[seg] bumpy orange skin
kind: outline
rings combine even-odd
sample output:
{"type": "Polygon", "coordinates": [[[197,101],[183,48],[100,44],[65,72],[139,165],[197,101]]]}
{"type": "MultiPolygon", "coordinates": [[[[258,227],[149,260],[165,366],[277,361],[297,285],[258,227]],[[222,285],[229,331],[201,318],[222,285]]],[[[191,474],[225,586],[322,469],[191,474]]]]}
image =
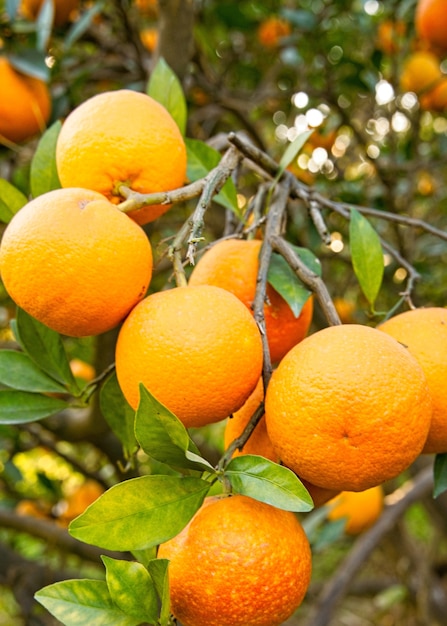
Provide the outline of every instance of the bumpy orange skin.
{"type": "MultiPolygon", "coordinates": [[[[54,25],[61,26],[65,24],[69,21],[72,14],[79,8],[80,0],[54,0],[54,25]]],[[[20,10],[26,18],[33,20],[36,19],[40,10],[44,0],[22,0],[20,10]]]]}
{"type": "Polygon", "coordinates": [[[432,401],[422,368],[410,352],[390,336],[385,342],[379,329],[353,324],[332,327],[321,330],[305,339],[287,354],[273,373],[266,395],[265,411],[268,434],[283,463],[304,479],[318,486],[339,491],[362,491],[397,476],[413,462],[423,449],[431,423],[432,401]]]}
{"type": "Polygon", "coordinates": [[[300,524],[293,513],[280,510],[247,497],[238,495],[220,498],[209,498],[184,530],[175,538],[159,547],[158,557],[170,559],[169,571],[171,606],[174,615],[185,626],[279,626],[296,610],[303,600],[310,581],[311,571],[311,555],[308,541],[300,524]]]}
{"type": "Polygon", "coordinates": [[[433,414],[428,437],[423,449],[423,453],[440,453],[447,452],[447,309],[439,307],[428,307],[407,311],[391,318],[377,328],[382,331],[394,337],[397,341],[406,346],[411,354],[418,360],[425,374],[433,403],[433,414]]]}
{"type": "Polygon", "coordinates": [[[20,143],[30,138],[44,130],[51,113],[51,97],[48,87],[43,81],[16,71],[6,57],[0,56],[0,145],[2,136],[11,142],[20,143]]]}
{"type": "MultiPolygon", "coordinates": [[[[191,286],[207,284],[221,287],[231,292],[239,298],[251,312],[255,296],[259,263],[259,255],[262,243],[260,240],[249,240],[227,239],[219,242],[205,252],[196,265],[188,281],[191,286]]],[[[297,319],[288,304],[271,285],[267,285],[267,302],[264,307],[264,314],[271,361],[276,363],[295,345],[305,337],[311,324],[313,311],[313,300],[309,297],[297,319]]]]}
{"type": "Polygon", "coordinates": [[[377,486],[360,492],[343,492],[328,502],[329,511],[328,514],[328,519],[334,521],[345,518],[345,532],[350,535],[357,535],[367,530],[378,520],[382,513],[384,505],[384,494],[382,485],[377,486]]]}
{"type": "MultiPolygon", "coordinates": [[[[136,191],[144,194],[171,190],[183,186],[186,176],[186,146],[177,124],[165,108],[148,95],[124,89],[101,93],[87,100],[70,113],[63,124],[57,141],[56,158],[59,177],[63,187],[82,187],[100,192],[111,200],[117,202],[121,200],[118,189],[119,184],[124,184],[136,191]]],[[[158,204],[131,211],[128,215],[141,225],[156,219],[171,207],[167,204],[158,204]]]]}
{"type": "Polygon", "coordinates": [[[152,294],[132,310],[120,330],[116,348],[116,370],[119,384],[129,403],[136,409],[139,402],[139,382],[143,383],[151,393],[188,427],[204,425],[222,420],[241,407],[256,386],[262,370],[262,342],[257,326],[249,312],[233,294],[214,286],[177,288],[152,294]]]}
{"type": "Polygon", "coordinates": [[[152,255],[150,243],[143,230],[99,193],[83,189],[59,189],[40,196],[30,202],[16,214],[6,228],[0,247],[0,273],[6,289],[15,303],[38,320],[62,334],[78,337],[100,334],[117,326],[129,312],[146,294],[152,275],[152,255]]]}
{"type": "Polygon", "coordinates": [[[415,24],[416,32],[420,38],[425,40],[442,51],[447,51],[447,0],[419,0],[416,7],[415,18],[415,24]]]}

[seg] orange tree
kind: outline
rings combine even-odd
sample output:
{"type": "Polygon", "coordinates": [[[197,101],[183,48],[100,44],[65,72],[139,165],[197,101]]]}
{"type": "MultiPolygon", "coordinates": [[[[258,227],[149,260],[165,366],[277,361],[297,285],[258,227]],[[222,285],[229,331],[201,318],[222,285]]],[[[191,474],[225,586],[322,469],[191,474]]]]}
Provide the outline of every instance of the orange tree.
{"type": "MultiPolygon", "coordinates": [[[[429,529],[445,511],[446,449],[422,455],[433,414],[442,421],[435,390],[443,385],[425,374],[417,352],[375,332],[384,321],[410,308],[444,308],[446,176],[445,45],[415,23],[416,2],[237,2],[103,1],[74,4],[66,20],[57,19],[58,2],[46,1],[31,13],[19,0],[0,2],[1,61],[9,79],[0,83],[0,208],[4,245],[0,244],[2,287],[0,373],[0,585],[9,583],[12,571],[26,571],[26,582],[17,576],[11,589],[21,609],[5,591],[6,620],[55,618],[68,626],[95,620],[103,624],[218,624],[225,608],[226,624],[279,624],[296,614],[314,625],[328,624],[349,583],[371,551],[415,502],[423,502],[429,529]],[[385,481],[385,507],[376,524],[347,549],[341,577],[334,565],[319,598],[307,593],[310,576],[310,544],[316,575],[322,575],[320,555],[342,540],[345,518],[333,520],[325,501],[342,489],[363,489],[385,481]],[[240,299],[218,287],[187,286],[194,265],[214,242],[228,239],[260,241],[255,291],[240,299]],[[286,302],[286,324],[314,306],[309,335],[281,361],[273,376],[267,320],[279,315],[271,303],[286,302]],[[224,443],[224,429],[231,414],[253,403],[245,427],[224,443]],[[295,415],[291,388],[326,428],[295,415]],[[434,78],[408,72],[419,53],[430,57],[434,78]],[[77,216],[68,218],[57,198],[97,197],[101,200],[78,202],[77,216]],[[359,476],[372,466],[379,471],[373,482],[344,484],[333,476],[359,476]],[[23,95],[36,83],[41,94],[51,94],[51,111],[23,95]],[[349,341],[325,328],[347,321],[357,325],[349,341]],[[247,443],[260,421],[267,428],[261,450],[247,443]],[[94,377],[80,378],[71,364],[81,359],[94,367],[94,377]],[[142,35],[147,28],[157,29],[157,47],[144,48],[142,35]],[[132,92],[148,108],[147,123],[129,103],[132,92]],[[250,502],[242,518],[229,500],[250,502]],[[121,301],[142,274],[131,304],[121,301]],[[50,207],[41,221],[32,207],[50,207]],[[256,553],[257,544],[269,545],[265,558],[256,553]],[[134,244],[124,241],[124,231],[135,232],[134,244]],[[231,545],[231,560],[221,555],[231,545]],[[209,579],[225,581],[214,589],[209,579]],[[151,116],[162,109],[162,121],[151,116]]],[[[416,323],[409,333],[430,350],[429,361],[443,362],[443,343],[416,323]]],[[[402,624],[412,623],[407,604],[421,608],[419,595],[400,606],[402,624]]],[[[432,573],[421,592],[440,588],[432,573]]],[[[386,597],[391,611],[403,596],[386,597]]]]}

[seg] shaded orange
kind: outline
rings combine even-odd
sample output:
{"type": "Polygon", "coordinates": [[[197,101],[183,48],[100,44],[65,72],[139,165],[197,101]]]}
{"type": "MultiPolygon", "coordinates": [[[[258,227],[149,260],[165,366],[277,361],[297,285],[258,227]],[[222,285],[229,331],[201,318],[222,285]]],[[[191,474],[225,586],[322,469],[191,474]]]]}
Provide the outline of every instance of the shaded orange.
{"type": "Polygon", "coordinates": [[[420,38],[425,40],[443,51],[447,50],[447,0],[418,0],[415,13],[415,29],[420,38]]]}
{"type": "Polygon", "coordinates": [[[369,528],[378,520],[382,513],[384,504],[384,493],[381,484],[369,489],[358,492],[354,492],[344,491],[333,499],[328,502],[328,519],[334,521],[345,518],[345,532],[350,535],[360,534],[369,528]]]}
{"type": "Polygon", "coordinates": [[[387,19],[379,23],[377,33],[377,47],[387,54],[391,54],[396,53],[399,49],[399,40],[406,34],[406,23],[400,20],[395,20],[387,19]]]}
{"type": "Polygon", "coordinates": [[[95,369],[92,365],[81,359],[75,358],[70,360],[70,368],[74,376],[86,382],[90,382],[94,379],[96,374],[95,369]]]}
{"type": "Polygon", "coordinates": [[[400,80],[400,85],[403,91],[408,91],[413,92],[419,95],[424,94],[435,86],[442,77],[440,66],[440,62],[437,56],[429,51],[421,50],[413,53],[405,60],[400,80]]]}
{"type": "Polygon", "coordinates": [[[169,571],[171,606],[174,616],[185,626],[279,626],[297,609],[306,594],[311,574],[311,553],[307,538],[297,518],[293,513],[284,511],[241,495],[216,498],[208,498],[185,529],[173,539],[160,546],[158,556],[170,560],[169,571]]]}
{"type": "Polygon", "coordinates": [[[440,112],[444,111],[447,107],[447,77],[441,79],[431,91],[427,93],[427,108],[431,109],[431,110],[440,112]]]}
{"type": "Polygon", "coordinates": [[[304,479],[318,486],[339,491],[362,491],[397,476],[413,462],[423,449],[430,425],[432,412],[431,396],[422,368],[410,352],[395,340],[376,329],[356,324],[325,328],[306,338],[286,355],[272,375],[266,395],[265,410],[268,434],[276,451],[284,464],[304,479]]]}
{"type": "Polygon", "coordinates": [[[99,193],[84,189],[59,189],[42,195],[29,202],[13,218],[6,228],[0,247],[0,273],[6,289],[15,303],[41,322],[62,334],[79,337],[102,333],[118,325],[130,311],[145,295],[151,279],[152,267],[152,255],[150,243],[143,230],[99,193]]]}
{"type": "Polygon", "coordinates": [[[17,71],[5,56],[0,56],[0,145],[2,141],[2,137],[11,142],[20,143],[45,130],[51,111],[51,98],[47,84],[40,80],[17,71]]]}
{"type": "MultiPolygon", "coordinates": [[[[54,24],[57,26],[61,26],[69,21],[79,8],[80,0],[53,0],[54,6],[54,24]]],[[[37,17],[44,1],[45,0],[21,0],[20,10],[25,17],[31,20],[35,20],[37,17]]]]}
{"type": "MultiPolygon", "coordinates": [[[[256,240],[226,239],[218,242],[205,252],[194,268],[189,279],[189,284],[193,286],[206,284],[219,286],[231,292],[239,298],[251,312],[255,296],[259,263],[259,255],[263,241],[256,240]]],[[[267,301],[264,307],[264,313],[266,330],[272,363],[277,362],[295,345],[305,337],[311,324],[313,309],[313,301],[310,297],[303,307],[300,315],[296,318],[288,304],[272,286],[267,284],[267,301]]]]}
{"type": "MultiPolygon", "coordinates": [[[[82,187],[100,192],[115,203],[123,200],[118,188],[121,183],[137,192],[145,194],[172,190],[183,185],[186,177],[186,148],[183,138],[175,121],[163,106],[148,95],[130,90],[123,89],[98,94],[85,101],[69,114],[62,126],[56,145],[56,160],[60,180],[63,187],[82,187]]],[[[158,204],[143,207],[129,212],[129,216],[140,225],[152,221],[167,211],[171,205],[158,204]]]]}
{"type": "Polygon", "coordinates": [[[156,49],[158,42],[159,35],[157,28],[153,28],[147,27],[140,31],[140,39],[144,46],[148,51],[152,52],[156,49]]]}
{"type": "Polygon", "coordinates": [[[261,22],[257,31],[257,37],[259,42],[264,46],[268,48],[275,48],[281,43],[281,39],[290,35],[291,33],[291,26],[289,22],[277,16],[270,16],[261,22]]]}
{"type": "Polygon", "coordinates": [[[152,294],[135,307],[124,322],[119,334],[116,349],[116,372],[121,389],[131,406],[137,408],[139,401],[139,382],[143,383],[151,393],[187,426],[201,426],[222,420],[241,407],[254,389],[261,374],[263,357],[261,337],[256,324],[244,305],[232,294],[225,290],[212,286],[176,288],[152,294]]]}
{"type": "Polygon", "coordinates": [[[432,398],[433,406],[433,414],[430,428],[423,452],[428,453],[440,453],[447,452],[447,309],[439,307],[426,307],[407,311],[391,318],[379,326],[378,329],[390,335],[406,347],[411,354],[418,360],[424,372],[432,398]]]}
{"type": "Polygon", "coordinates": [[[96,500],[104,492],[104,488],[96,481],[92,479],[87,479],[87,480],[65,498],[65,499],[61,504],[61,510],[59,515],[59,519],[67,524],[75,518],[84,512],[86,508],[96,500]]]}

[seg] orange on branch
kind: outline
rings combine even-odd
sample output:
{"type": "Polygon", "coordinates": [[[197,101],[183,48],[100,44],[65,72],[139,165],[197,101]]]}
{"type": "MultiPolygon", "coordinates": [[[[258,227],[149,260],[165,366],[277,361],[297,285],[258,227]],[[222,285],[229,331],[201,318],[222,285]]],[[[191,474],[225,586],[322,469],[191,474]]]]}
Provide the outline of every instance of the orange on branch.
{"type": "Polygon", "coordinates": [[[158,556],[170,560],[169,573],[171,604],[173,615],[186,626],[278,626],[291,616],[301,603],[306,593],[311,577],[311,553],[307,538],[296,516],[292,512],[284,511],[241,495],[205,499],[204,504],[184,530],[177,536],[159,547],[158,556]]]}
{"type": "MultiPolygon", "coordinates": [[[[169,191],[183,186],[186,176],[186,149],[183,137],[174,119],[162,105],[148,95],[130,90],[123,89],[98,94],[85,101],[70,113],[64,122],[57,141],[56,158],[59,177],[63,187],[82,187],[100,192],[115,203],[123,200],[118,188],[122,184],[141,194],[169,191]]],[[[129,212],[129,216],[140,225],[153,221],[169,209],[169,204],[146,205],[129,212]]]]}
{"type": "Polygon", "coordinates": [[[420,38],[427,41],[433,46],[444,52],[447,51],[447,0],[418,0],[415,15],[415,26],[416,32],[420,38]]]}
{"type": "Polygon", "coordinates": [[[442,77],[440,66],[440,62],[437,56],[429,51],[422,50],[413,53],[406,59],[400,79],[400,85],[403,91],[408,91],[416,93],[418,95],[424,95],[430,90],[434,88],[442,77]]]}
{"type": "Polygon", "coordinates": [[[284,37],[291,35],[291,26],[289,22],[278,16],[272,15],[261,22],[257,31],[257,37],[260,44],[268,48],[274,48],[278,47],[284,37]]]}
{"type": "Polygon", "coordinates": [[[383,510],[384,502],[384,494],[382,485],[378,485],[369,489],[363,491],[355,492],[344,491],[328,502],[328,519],[334,521],[345,518],[345,532],[350,535],[356,535],[362,533],[373,525],[379,518],[383,510]]]}

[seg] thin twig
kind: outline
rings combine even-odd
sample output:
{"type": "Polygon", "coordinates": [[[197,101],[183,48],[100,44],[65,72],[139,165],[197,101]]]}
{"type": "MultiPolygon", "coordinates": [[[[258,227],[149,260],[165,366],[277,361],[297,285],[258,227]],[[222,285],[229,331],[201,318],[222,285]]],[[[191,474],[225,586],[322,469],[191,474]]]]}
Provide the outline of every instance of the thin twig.
{"type": "Polygon", "coordinates": [[[261,419],[264,415],[264,403],[261,402],[251,417],[241,434],[230,443],[218,464],[218,469],[224,469],[225,467],[231,459],[234,453],[237,449],[241,450],[247,442],[261,419]]]}

